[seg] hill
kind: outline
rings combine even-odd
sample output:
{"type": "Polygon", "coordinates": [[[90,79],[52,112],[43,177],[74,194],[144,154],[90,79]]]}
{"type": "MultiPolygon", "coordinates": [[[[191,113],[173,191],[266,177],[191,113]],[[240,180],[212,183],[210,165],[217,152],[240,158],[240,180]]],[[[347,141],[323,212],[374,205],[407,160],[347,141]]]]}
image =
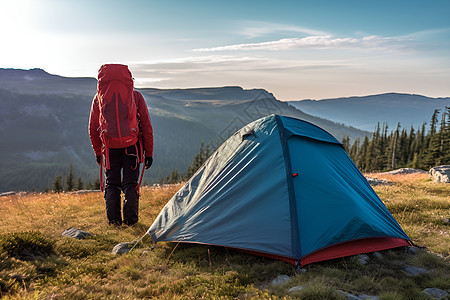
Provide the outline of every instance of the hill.
{"type": "Polygon", "coordinates": [[[0,196],[0,213],[2,217],[0,224],[0,297],[19,299],[107,299],[111,298],[130,299],[220,299],[341,299],[342,291],[356,295],[363,294],[377,296],[381,299],[430,299],[422,292],[428,288],[449,289],[450,267],[448,259],[450,243],[447,218],[450,207],[450,185],[431,182],[426,174],[391,175],[385,174],[370,174],[372,176],[389,180],[392,184],[375,186],[375,190],[404,230],[417,245],[426,246],[428,250],[410,249],[389,250],[362,256],[355,256],[306,265],[298,275],[294,267],[288,263],[213,246],[161,242],[151,251],[153,245],[146,238],[128,255],[111,255],[111,251],[116,244],[135,240],[143,235],[156,217],[160,210],[180,186],[144,187],[141,194],[140,209],[141,220],[136,226],[119,228],[106,225],[104,202],[100,192],[82,194],[70,193],[56,194],[52,193],[0,196]],[[80,228],[92,234],[88,239],[78,240],[61,236],[62,232],[71,227],[80,228]],[[278,286],[270,283],[280,275],[284,275],[285,283],[278,286]],[[405,271],[423,272],[414,276],[405,271]],[[358,262],[364,257],[364,264],[358,262]]]}
{"type": "MultiPolygon", "coordinates": [[[[12,190],[43,190],[46,186],[51,187],[53,179],[59,174],[65,175],[69,169],[69,164],[73,162],[75,177],[81,176],[85,182],[98,179],[98,170],[87,132],[87,127],[92,99],[96,92],[96,78],[68,78],[50,74],[40,69],[24,70],[0,69],[0,137],[2,141],[0,169],[0,192],[12,190]]],[[[340,140],[345,136],[355,138],[369,133],[309,115],[283,102],[279,101],[270,93],[262,89],[245,90],[239,87],[218,87],[213,88],[179,89],[140,89],[149,107],[155,135],[155,163],[145,177],[146,183],[151,183],[162,177],[166,176],[174,169],[184,172],[190,164],[202,141],[215,145],[222,142],[244,125],[263,116],[274,113],[300,118],[313,123],[327,130],[340,140]]]]}
{"type": "Polygon", "coordinates": [[[373,131],[377,123],[387,122],[390,128],[395,128],[400,121],[402,127],[408,129],[411,125],[416,128],[426,122],[428,123],[435,109],[442,109],[446,106],[450,106],[450,97],[444,98],[432,98],[419,95],[392,93],[373,95],[361,97],[355,97],[315,100],[311,100],[289,101],[288,103],[301,110],[306,113],[367,131],[373,131]]]}

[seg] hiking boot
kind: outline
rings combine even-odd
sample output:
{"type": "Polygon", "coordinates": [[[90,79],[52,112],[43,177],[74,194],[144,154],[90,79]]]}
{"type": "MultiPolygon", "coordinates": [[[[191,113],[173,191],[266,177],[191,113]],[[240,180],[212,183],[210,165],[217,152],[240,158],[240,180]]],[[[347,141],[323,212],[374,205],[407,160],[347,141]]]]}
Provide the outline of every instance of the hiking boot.
{"type": "Polygon", "coordinates": [[[122,226],[122,221],[120,220],[109,220],[109,225],[117,226],[118,227],[122,226]]]}

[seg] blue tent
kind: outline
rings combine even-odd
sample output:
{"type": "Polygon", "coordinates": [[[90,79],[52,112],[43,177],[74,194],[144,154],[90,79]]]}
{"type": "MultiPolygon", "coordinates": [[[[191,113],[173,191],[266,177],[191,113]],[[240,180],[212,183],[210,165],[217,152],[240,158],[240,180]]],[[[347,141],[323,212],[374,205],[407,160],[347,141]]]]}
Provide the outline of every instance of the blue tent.
{"type": "Polygon", "coordinates": [[[172,198],[164,207],[147,232],[154,241],[174,241],[224,246],[279,259],[298,265],[334,258],[408,245],[410,240],[373,190],[367,181],[349,157],[339,141],[322,129],[310,123],[295,118],[271,115],[250,123],[238,131],[220,146],[194,175],[172,198]]]}

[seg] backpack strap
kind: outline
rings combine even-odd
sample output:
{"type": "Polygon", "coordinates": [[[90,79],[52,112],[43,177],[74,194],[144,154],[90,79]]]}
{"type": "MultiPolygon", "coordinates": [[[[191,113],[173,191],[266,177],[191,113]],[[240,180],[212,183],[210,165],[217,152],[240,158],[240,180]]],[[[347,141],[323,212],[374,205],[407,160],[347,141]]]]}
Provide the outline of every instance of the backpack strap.
{"type": "Polygon", "coordinates": [[[105,167],[105,171],[106,170],[110,169],[109,150],[109,144],[104,132],[100,133],[100,137],[104,146],[102,150],[100,168],[100,188],[103,193],[104,191],[104,180],[103,176],[104,176],[103,168],[105,167]]]}
{"type": "MultiPolygon", "coordinates": [[[[144,152],[142,135],[142,131],[140,131],[139,136],[139,144],[140,150],[138,156],[138,160],[141,162],[139,163],[143,163],[143,167],[141,173],[139,182],[137,186],[136,187],[137,194],[139,195],[140,191],[140,188],[142,181],[145,169],[145,165],[144,152]]],[[[140,165],[138,162],[138,166],[140,165]]]]}
{"type": "Polygon", "coordinates": [[[144,165],[141,172],[139,181],[136,187],[136,191],[138,195],[139,195],[141,183],[142,183],[145,167],[144,150],[142,142],[142,137],[141,132],[138,136],[139,139],[137,144],[134,145],[134,146],[136,150],[136,155],[128,153],[126,148],[125,150],[125,154],[129,156],[136,156],[136,164],[134,168],[132,168],[133,170],[140,169],[140,164],[143,163],[144,165]],[[139,144],[139,149],[138,147],[139,144]]]}
{"type": "MultiPolygon", "coordinates": [[[[141,162],[143,166],[138,184],[136,187],[137,194],[139,195],[140,191],[140,187],[142,182],[145,169],[145,159],[143,143],[143,134],[140,123],[140,116],[139,112],[137,112],[138,126],[139,130],[138,139],[139,148],[138,155],[138,167],[141,162]]],[[[133,101],[136,101],[136,98],[134,96],[134,92],[132,93],[133,101]]],[[[138,107],[137,103],[135,102],[137,107],[138,107]]]]}
{"type": "Polygon", "coordinates": [[[103,170],[103,154],[101,155],[100,166],[100,189],[103,193],[105,189],[104,185],[103,170]]]}
{"type": "Polygon", "coordinates": [[[140,188],[144,173],[145,169],[145,165],[143,165],[142,171],[141,173],[139,182],[137,186],[136,187],[136,191],[139,196],[140,192],[140,188]]]}
{"type": "Polygon", "coordinates": [[[103,146],[102,151],[102,155],[105,155],[105,161],[106,169],[110,169],[109,150],[109,143],[108,139],[106,135],[106,130],[101,128],[103,127],[101,125],[100,127],[100,139],[102,143],[103,146]]]}

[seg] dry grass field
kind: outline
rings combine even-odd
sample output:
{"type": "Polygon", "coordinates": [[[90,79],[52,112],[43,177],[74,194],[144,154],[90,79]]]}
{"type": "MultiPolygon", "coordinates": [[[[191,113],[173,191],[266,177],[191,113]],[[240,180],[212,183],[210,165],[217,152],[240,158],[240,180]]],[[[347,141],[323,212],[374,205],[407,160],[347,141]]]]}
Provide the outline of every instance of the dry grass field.
{"type": "Polygon", "coordinates": [[[389,175],[381,174],[366,174],[372,177],[389,180],[391,184],[375,186],[375,190],[405,231],[417,245],[427,247],[414,255],[406,249],[382,251],[382,259],[369,253],[370,261],[365,265],[358,264],[356,256],[307,265],[305,271],[297,274],[294,267],[284,262],[258,257],[219,247],[170,243],[160,243],[151,251],[152,243],[145,237],[130,254],[122,255],[112,255],[110,250],[118,243],[132,241],[143,236],[163,206],[181,186],[142,187],[140,205],[140,222],[135,226],[118,228],[107,225],[103,198],[100,192],[82,193],[69,193],[19,194],[0,197],[0,296],[5,299],[199,299],[237,298],[242,299],[340,299],[339,290],[355,294],[375,295],[382,299],[429,299],[421,290],[432,287],[446,290],[450,289],[450,223],[450,184],[440,184],[432,182],[427,175],[389,175]],[[62,232],[71,227],[79,228],[93,234],[84,241],[61,236],[62,232]],[[417,266],[428,272],[417,276],[408,276],[401,269],[405,266],[417,266]],[[291,276],[287,283],[277,286],[270,284],[271,280],[282,274],[291,276]],[[303,286],[298,292],[287,292],[293,286],[303,286]]]}

